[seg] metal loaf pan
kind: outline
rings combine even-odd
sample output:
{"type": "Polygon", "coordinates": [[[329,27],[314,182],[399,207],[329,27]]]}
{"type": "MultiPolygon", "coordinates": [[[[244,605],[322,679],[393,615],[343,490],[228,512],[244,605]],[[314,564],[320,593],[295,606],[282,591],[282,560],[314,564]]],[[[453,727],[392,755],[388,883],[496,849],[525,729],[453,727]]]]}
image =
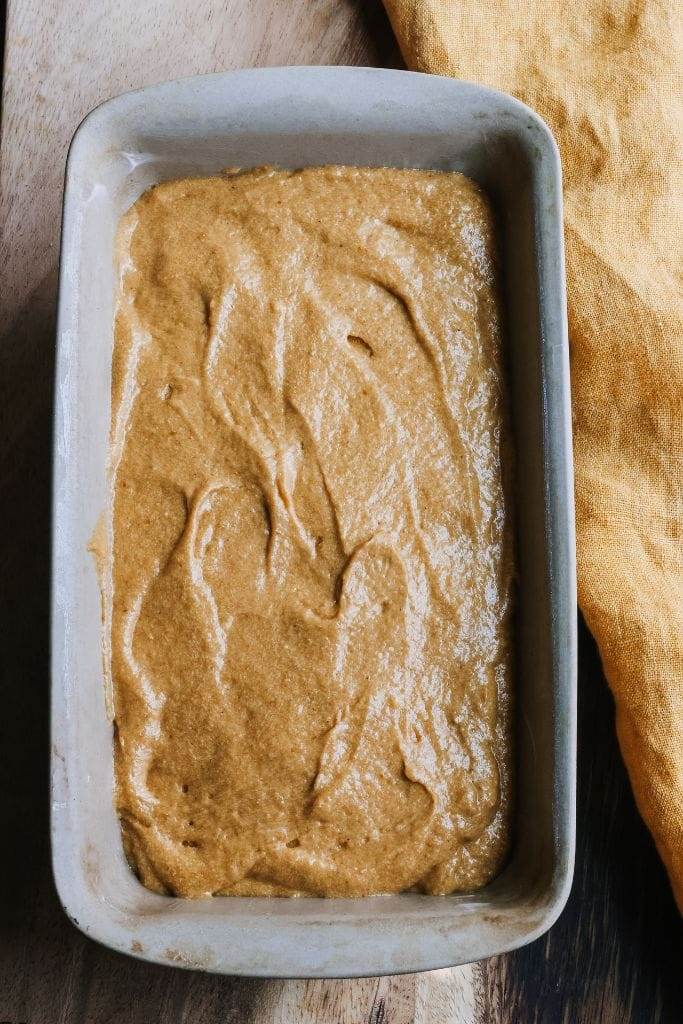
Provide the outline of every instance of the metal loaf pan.
{"type": "Polygon", "coordinates": [[[552,135],[536,114],[513,98],[476,85],[414,73],[361,68],[305,67],[241,71],[171,82],[118,97],[93,110],[77,130],[69,153],[65,192],[59,301],[54,448],[54,524],[52,618],[52,839],[55,882],[67,915],[88,935],[113,948],[146,959],[233,974],[261,976],[347,976],[420,971],[474,960],[518,947],[542,934],[562,911],[571,883],[575,839],[576,617],[570,402],[563,252],[560,162],[552,135]],[[149,185],[162,180],[266,163],[290,167],[333,163],[457,169],[482,183],[498,210],[502,240],[507,328],[516,450],[516,505],[519,578],[516,629],[516,823],[512,859],[499,877],[480,892],[442,897],[408,894],[350,900],[231,898],[192,901],[160,896],[143,889],[125,862],[113,801],[112,726],[105,701],[99,588],[88,542],[106,502],[114,284],[113,245],[118,218],[149,185]]]}

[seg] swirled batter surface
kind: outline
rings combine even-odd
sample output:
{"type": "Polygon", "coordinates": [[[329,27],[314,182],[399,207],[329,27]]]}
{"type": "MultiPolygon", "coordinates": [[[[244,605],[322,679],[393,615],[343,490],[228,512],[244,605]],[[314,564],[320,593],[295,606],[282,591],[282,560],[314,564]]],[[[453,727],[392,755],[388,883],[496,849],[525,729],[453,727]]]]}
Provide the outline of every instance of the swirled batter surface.
{"type": "Polygon", "coordinates": [[[119,238],[121,281],[115,331],[112,428],[113,528],[110,616],[117,798],[127,854],[145,886],[191,898],[209,894],[354,895],[415,889],[435,894],[481,886],[500,869],[509,832],[510,533],[504,483],[508,455],[492,215],[479,189],[461,175],[428,171],[326,167],[290,172],[267,169],[163,184],[144,194],[122,221],[119,238]]]}

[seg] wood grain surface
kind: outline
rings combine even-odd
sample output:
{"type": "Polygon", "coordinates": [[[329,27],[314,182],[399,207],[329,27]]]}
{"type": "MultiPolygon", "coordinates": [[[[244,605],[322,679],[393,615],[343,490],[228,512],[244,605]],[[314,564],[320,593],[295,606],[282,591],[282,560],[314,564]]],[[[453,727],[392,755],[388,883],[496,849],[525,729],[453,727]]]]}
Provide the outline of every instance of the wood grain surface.
{"type": "Polygon", "coordinates": [[[580,638],[579,829],[576,877],[568,908],[548,935],[523,950],[476,965],[417,976],[330,982],[257,982],[210,976],[137,962],[89,942],[69,924],[56,899],[50,872],[48,824],[48,636],[51,434],[54,319],[62,180],[67,144],[81,117],[98,102],[125,90],[179,76],[256,65],[330,63],[402,66],[389,26],[378,0],[117,0],[10,0],[7,16],[2,135],[1,363],[1,494],[2,702],[0,709],[0,859],[0,1020],[19,1024],[176,1024],[428,1024],[580,1024],[683,1021],[681,975],[683,934],[663,870],[633,804],[615,742],[612,705],[592,641],[582,626],[580,638]]]}

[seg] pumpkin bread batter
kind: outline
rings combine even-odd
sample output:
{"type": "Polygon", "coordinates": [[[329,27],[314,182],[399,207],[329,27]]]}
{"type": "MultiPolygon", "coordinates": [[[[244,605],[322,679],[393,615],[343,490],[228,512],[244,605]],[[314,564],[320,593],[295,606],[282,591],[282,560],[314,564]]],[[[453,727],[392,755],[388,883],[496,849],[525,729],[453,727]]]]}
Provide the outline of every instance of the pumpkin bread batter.
{"type": "Polygon", "coordinates": [[[187,898],[214,894],[354,896],[411,889],[438,894],[482,886],[500,869],[507,850],[510,813],[511,542],[506,490],[508,451],[492,214],[477,186],[459,174],[430,171],[326,167],[293,172],[270,169],[161,184],[142,196],[123,219],[119,234],[120,281],[113,358],[112,513],[109,618],[114,705],[117,802],[127,856],[146,887],[187,898]]]}

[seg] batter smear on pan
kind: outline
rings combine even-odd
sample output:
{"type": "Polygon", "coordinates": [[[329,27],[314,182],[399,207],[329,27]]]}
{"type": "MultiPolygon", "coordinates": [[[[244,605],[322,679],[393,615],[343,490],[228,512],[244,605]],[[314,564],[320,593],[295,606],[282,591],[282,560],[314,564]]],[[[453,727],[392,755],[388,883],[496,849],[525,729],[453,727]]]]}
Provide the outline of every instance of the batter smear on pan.
{"type": "Polygon", "coordinates": [[[477,186],[459,174],[432,171],[323,167],[293,172],[270,169],[162,184],[142,195],[122,221],[118,242],[120,277],[113,362],[112,507],[109,620],[114,707],[117,802],[127,856],[145,886],[189,898],[213,894],[353,896],[407,890],[442,893],[482,886],[498,872],[507,852],[510,818],[511,550],[508,484],[509,451],[492,212],[477,186]]]}

